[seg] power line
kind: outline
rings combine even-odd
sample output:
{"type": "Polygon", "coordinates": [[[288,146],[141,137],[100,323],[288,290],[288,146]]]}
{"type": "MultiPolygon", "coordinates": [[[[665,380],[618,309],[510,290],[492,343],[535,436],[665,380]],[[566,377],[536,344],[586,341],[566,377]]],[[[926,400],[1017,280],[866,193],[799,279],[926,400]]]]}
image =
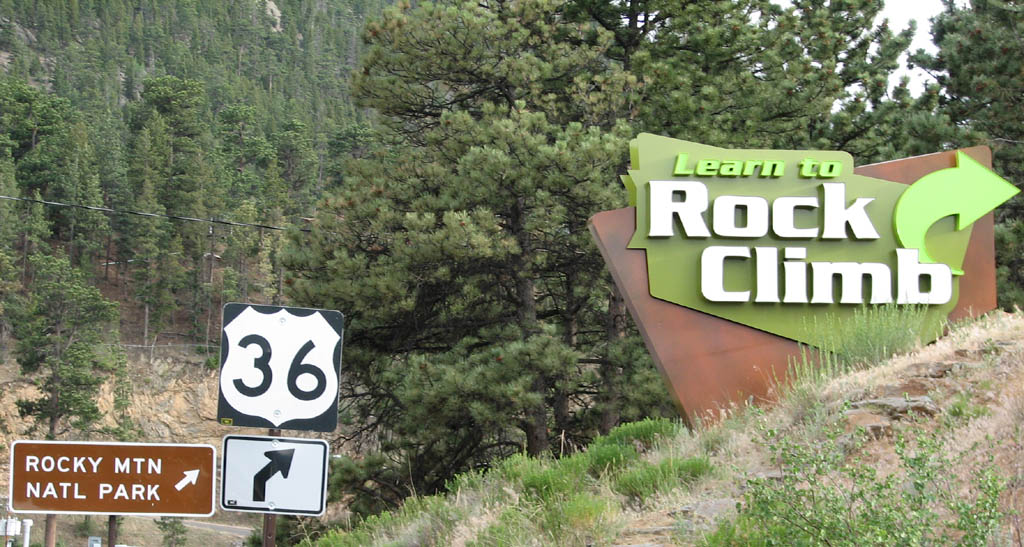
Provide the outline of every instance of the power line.
{"type": "MultiPolygon", "coordinates": [[[[51,206],[75,208],[108,213],[140,216],[192,222],[199,222],[244,227],[254,227],[273,230],[288,230],[284,227],[253,223],[246,223],[215,219],[205,219],[173,215],[124,210],[117,210],[105,207],[76,204],[72,204],[29,198],[0,195],[0,199],[37,203],[51,206]]],[[[310,228],[296,228],[304,232],[310,232],[310,228]]]]}

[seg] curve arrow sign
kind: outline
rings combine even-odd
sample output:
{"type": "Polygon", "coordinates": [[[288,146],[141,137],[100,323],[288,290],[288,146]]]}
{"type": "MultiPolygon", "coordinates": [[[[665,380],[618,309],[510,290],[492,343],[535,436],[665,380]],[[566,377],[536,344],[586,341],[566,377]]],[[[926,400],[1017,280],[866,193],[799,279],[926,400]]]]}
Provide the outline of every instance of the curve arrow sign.
{"type": "MultiPolygon", "coordinates": [[[[923,263],[938,263],[929,254],[926,248],[926,235],[930,227],[940,219],[953,215],[957,216],[956,229],[961,231],[1021,191],[1010,183],[963,152],[957,151],[956,156],[957,166],[929,173],[912,184],[902,194],[896,204],[893,215],[894,226],[897,238],[902,247],[919,250],[919,261],[923,263]]],[[[950,264],[953,275],[964,275],[963,270],[950,264]]]]}
{"type": "Polygon", "coordinates": [[[293,449],[282,449],[284,450],[268,451],[263,454],[270,460],[254,477],[253,486],[253,501],[262,502],[266,500],[266,482],[277,473],[280,472],[283,478],[287,479],[292,462],[295,450],[293,449]]]}

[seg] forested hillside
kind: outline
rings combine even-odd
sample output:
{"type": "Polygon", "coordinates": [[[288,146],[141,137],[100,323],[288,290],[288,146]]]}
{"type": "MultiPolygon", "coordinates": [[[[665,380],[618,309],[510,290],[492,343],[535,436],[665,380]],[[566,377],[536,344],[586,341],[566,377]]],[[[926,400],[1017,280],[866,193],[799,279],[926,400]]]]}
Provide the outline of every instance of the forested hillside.
{"type": "MultiPolygon", "coordinates": [[[[51,2],[6,2],[0,10],[0,58],[7,72],[0,95],[5,139],[4,194],[63,203],[201,219],[284,226],[310,214],[317,199],[340,178],[337,159],[359,146],[363,123],[349,96],[348,79],[362,48],[358,37],[365,15],[379,11],[379,4],[360,2],[207,2],[51,2]]],[[[4,204],[6,240],[23,283],[32,277],[27,258],[42,244],[61,248],[74,266],[102,266],[104,279],[120,276],[126,302],[144,307],[148,321],[137,341],[150,344],[179,308],[188,310],[188,336],[209,339],[208,311],[225,299],[262,301],[279,298],[281,234],[278,230],[97,212],[81,209],[4,204]]]]}
{"type": "MultiPolygon", "coordinates": [[[[1020,184],[1022,56],[1020,3],[979,0],[965,8],[950,4],[933,29],[940,54],[911,57],[936,77],[919,98],[888,82],[911,35],[875,18],[882,4],[874,0],[796,0],[786,9],[770,1],[532,0],[387,4],[379,0],[0,0],[0,283],[5,351],[42,394],[20,406],[49,436],[70,438],[95,428],[94,391],[106,380],[130,390],[118,345],[195,344],[215,360],[221,304],[234,300],[338,309],[347,314],[341,426],[334,440],[362,453],[333,469],[332,492],[360,514],[394,506],[410,493],[440,492],[453,475],[524,450],[533,456],[570,454],[620,423],[675,411],[585,228],[591,214],[627,203],[618,177],[627,168],[629,139],[641,130],[722,147],[845,150],[864,163],[982,143],[994,147],[997,169],[1020,184]]],[[[1024,297],[1024,227],[1017,202],[1000,212],[1000,304],[1010,307],[1024,297]]],[[[132,438],[130,422],[108,436],[132,438]]]]}

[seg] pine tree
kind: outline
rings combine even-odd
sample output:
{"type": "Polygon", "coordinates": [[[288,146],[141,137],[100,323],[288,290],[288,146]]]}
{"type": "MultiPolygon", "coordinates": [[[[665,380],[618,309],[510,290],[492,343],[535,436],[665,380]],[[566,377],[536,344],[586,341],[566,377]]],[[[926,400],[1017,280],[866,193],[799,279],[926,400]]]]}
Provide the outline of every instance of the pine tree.
{"type": "MultiPolygon", "coordinates": [[[[109,354],[100,347],[118,317],[116,304],[105,300],[96,288],[91,286],[82,272],[74,268],[66,256],[59,252],[53,256],[38,254],[31,257],[34,277],[27,288],[27,294],[11,308],[16,344],[14,355],[24,375],[35,380],[40,396],[16,401],[20,415],[34,418],[37,424],[43,426],[46,439],[54,439],[72,430],[88,432],[102,414],[95,401],[106,373],[112,370],[109,354]]],[[[46,517],[46,545],[55,545],[56,515],[46,517]]]]}
{"type": "MultiPolygon", "coordinates": [[[[453,473],[524,448],[532,455],[550,454],[552,439],[588,434],[581,417],[592,406],[584,393],[592,390],[591,344],[592,300],[607,291],[601,261],[587,231],[586,219],[594,212],[623,203],[616,175],[625,158],[628,127],[614,120],[627,112],[634,81],[607,61],[601,46],[579,46],[579,29],[561,19],[557,2],[531,1],[487,6],[468,3],[432,4],[391,12],[367,30],[372,44],[355,87],[365,104],[377,108],[401,143],[347,166],[341,190],[321,203],[310,237],[295,233],[288,264],[295,274],[288,294],[299,303],[343,309],[351,321],[346,348],[349,410],[371,431],[389,435],[384,450],[395,460],[395,474],[377,470],[377,480],[411,480],[416,492],[436,492],[453,473]]],[[[393,502],[393,488],[393,483],[377,492],[393,502]]]]}
{"type": "Polygon", "coordinates": [[[883,3],[873,0],[828,1],[798,0],[785,8],[769,0],[742,0],[734,2],[699,0],[664,4],[647,0],[612,2],[604,0],[578,0],[571,3],[570,16],[612,31],[615,41],[609,53],[647,83],[638,104],[639,129],[716,146],[745,148],[834,149],[848,151],[860,161],[894,158],[904,132],[899,120],[912,103],[904,85],[888,91],[888,77],[898,66],[898,57],[909,45],[913,28],[894,34],[887,24],[873,25],[883,3]]]}

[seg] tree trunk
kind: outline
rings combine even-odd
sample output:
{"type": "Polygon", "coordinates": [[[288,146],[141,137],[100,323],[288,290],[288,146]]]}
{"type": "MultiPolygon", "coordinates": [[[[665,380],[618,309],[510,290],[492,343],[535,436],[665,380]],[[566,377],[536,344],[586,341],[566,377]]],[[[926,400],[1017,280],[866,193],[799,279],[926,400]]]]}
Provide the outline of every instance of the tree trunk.
{"type": "MultiPolygon", "coordinates": [[[[569,392],[564,388],[558,388],[556,384],[552,398],[552,406],[556,431],[564,438],[566,432],[570,430],[570,424],[571,414],[569,408],[569,392]]],[[[567,304],[569,314],[564,322],[565,333],[564,341],[568,347],[576,349],[577,345],[578,324],[576,316],[571,310],[575,309],[575,302],[570,298],[567,304]]],[[[559,451],[564,454],[565,448],[564,442],[559,451]]],[[[571,278],[568,284],[571,288],[573,284],[571,278]]],[[[567,375],[561,375],[560,379],[565,379],[567,375]]]]}
{"type": "Polygon", "coordinates": [[[28,256],[29,254],[29,241],[27,232],[23,232],[22,237],[22,268],[21,283],[24,287],[27,283],[29,268],[28,256]]]}
{"type": "Polygon", "coordinates": [[[104,280],[109,281],[109,268],[111,260],[111,246],[112,234],[108,233],[105,249],[106,260],[104,262],[104,280]]]}
{"type": "MultiPolygon", "coordinates": [[[[51,440],[55,439],[58,422],[58,418],[56,410],[58,401],[58,394],[55,387],[51,394],[51,398],[50,402],[51,410],[51,414],[48,421],[48,434],[47,439],[51,440]]],[[[53,514],[47,514],[45,522],[45,535],[44,537],[45,547],[56,547],[56,534],[57,516],[53,514]]]]}
{"type": "MultiPolygon", "coordinates": [[[[527,445],[527,452],[529,456],[537,457],[547,454],[550,450],[550,444],[547,427],[547,412],[545,407],[542,402],[541,404],[527,411],[525,429],[527,445]]],[[[543,377],[538,375],[531,386],[531,390],[538,393],[544,393],[547,389],[547,385],[546,381],[543,377]]]]}
{"type": "Polygon", "coordinates": [[[210,232],[209,261],[210,265],[208,282],[209,286],[207,293],[207,299],[206,310],[207,314],[206,329],[206,334],[203,342],[208,355],[211,329],[211,325],[213,312],[212,308],[213,294],[214,255],[214,245],[215,235],[213,226],[211,224],[210,232]]]}
{"type": "Polygon", "coordinates": [[[149,304],[145,302],[144,307],[144,322],[143,329],[144,327],[143,338],[143,345],[147,345],[149,342],[148,336],[149,324],[149,304]]]}
{"type": "MultiPolygon", "coordinates": [[[[513,211],[512,228],[520,248],[520,253],[513,261],[513,271],[516,276],[516,289],[518,301],[517,318],[523,341],[527,340],[539,332],[535,294],[535,285],[531,265],[532,247],[529,235],[525,226],[525,198],[519,198],[513,211]]],[[[526,409],[524,430],[527,438],[527,454],[537,457],[550,451],[547,424],[547,410],[544,402],[549,388],[549,380],[541,371],[537,371],[530,390],[539,395],[541,403],[532,408],[526,409]]],[[[527,372],[531,364],[526,363],[527,372]]]]}
{"type": "MultiPolygon", "coordinates": [[[[620,381],[621,367],[609,357],[603,361],[599,371],[602,383],[599,399],[601,406],[599,428],[600,434],[606,434],[617,425],[620,419],[619,409],[621,402],[620,381]]],[[[609,347],[625,339],[626,331],[626,310],[624,302],[616,287],[612,286],[612,293],[609,297],[606,321],[606,337],[609,347]]]]}
{"type": "Polygon", "coordinates": [[[283,289],[283,266],[279,265],[277,271],[277,287],[272,303],[275,305],[280,305],[281,301],[281,296],[283,289]]]}
{"type": "MultiPolygon", "coordinates": [[[[547,424],[548,413],[544,402],[549,389],[548,380],[542,372],[538,371],[531,387],[531,391],[541,396],[541,403],[526,411],[526,420],[525,431],[527,439],[527,454],[536,457],[547,453],[550,449],[547,424]]],[[[517,281],[517,287],[519,295],[519,317],[523,340],[537,333],[536,303],[534,299],[534,281],[526,275],[521,275],[517,281]]],[[[516,270],[525,273],[525,268],[516,270]]]]}

